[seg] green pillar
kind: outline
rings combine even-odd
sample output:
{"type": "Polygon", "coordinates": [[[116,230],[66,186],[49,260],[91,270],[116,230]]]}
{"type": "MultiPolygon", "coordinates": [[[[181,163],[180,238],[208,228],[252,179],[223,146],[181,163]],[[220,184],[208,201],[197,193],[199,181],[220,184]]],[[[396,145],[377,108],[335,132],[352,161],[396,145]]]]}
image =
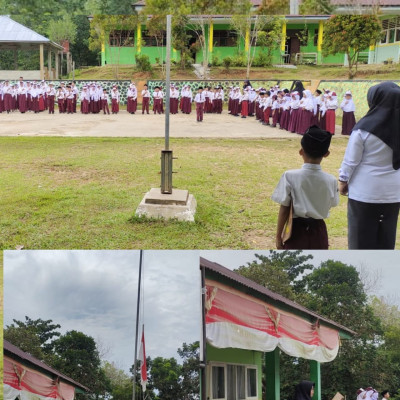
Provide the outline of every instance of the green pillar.
{"type": "Polygon", "coordinates": [[[265,360],[266,382],[266,400],[280,400],[280,351],[278,347],[274,351],[265,353],[265,360]]]}
{"type": "Polygon", "coordinates": [[[312,399],[315,400],[321,400],[321,379],[320,362],[312,360],[310,362],[310,373],[311,381],[315,382],[315,388],[314,395],[312,399]]]}

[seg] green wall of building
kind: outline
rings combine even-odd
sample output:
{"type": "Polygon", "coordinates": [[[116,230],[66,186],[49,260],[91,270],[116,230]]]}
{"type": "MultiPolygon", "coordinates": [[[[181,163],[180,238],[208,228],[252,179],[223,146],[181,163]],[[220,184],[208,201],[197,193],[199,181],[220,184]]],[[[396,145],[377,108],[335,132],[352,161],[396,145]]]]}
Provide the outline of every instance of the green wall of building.
{"type": "Polygon", "coordinates": [[[207,363],[214,362],[233,364],[253,365],[257,366],[257,387],[258,399],[262,400],[262,353],[257,351],[239,349],[231,348],[219,349],[207,344],[207,363]]]}

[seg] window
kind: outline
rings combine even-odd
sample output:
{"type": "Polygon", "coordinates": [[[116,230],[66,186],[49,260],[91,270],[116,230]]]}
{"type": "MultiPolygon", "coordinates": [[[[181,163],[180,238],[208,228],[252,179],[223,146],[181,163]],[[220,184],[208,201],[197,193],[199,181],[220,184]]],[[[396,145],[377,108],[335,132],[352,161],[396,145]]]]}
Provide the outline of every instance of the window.
{"type": "Polygon", "coordinates": [[[166,45],[166,32],[159,33],[161,34],[156,38],[155,36],[149,35],[147,31],[142,31],[142,41],[145,43],[144,46],[149,47],[165,47],[166,45]]]}
{"type": "Polygon", "coordinates": [[[400,26],[400,17],[390,19],[382,20],[382,28],[383,28],[380,42],[381,44],[392,43],[400,41],[400,32],[399,34],[400,26]]]}
{"type": "Polygon", "coordinates": [[[237,36],[236,32],[227,30],[214,30],[213,32],[213,36],[214,46],[217,47],[233,47],[237,45],[237,36]]]}
{"type": "Polygon", "coordinates": [[[132,47],[135,45],[134,38],[134,30],[115,30],[110,32],[109,38],[109,42],[110,46],[115,46],[132,47]]]}
{"type": "Polygon", "coordinates": [[[250,366],[230,364],[224,365],[213,365],[211,374],[212,374],[211,388],[212,398],[214,400],[218,399],[231,400],[244,400],[257,398],[258,383],[257,380],[257,370],[255,366],[250,366]]]}
{"type": "Polygon", "coordinates": [[[254,368],[247,368],[247,393],[248,397],[256,397],[257,395],[257,370],[254,368]]]}
{"type": "Polygon", "coordinates": [[[222,366],[213,366],[212,369],[212,398],[215,399],[224,399],[225,397],[225,368],[222,366]]]}

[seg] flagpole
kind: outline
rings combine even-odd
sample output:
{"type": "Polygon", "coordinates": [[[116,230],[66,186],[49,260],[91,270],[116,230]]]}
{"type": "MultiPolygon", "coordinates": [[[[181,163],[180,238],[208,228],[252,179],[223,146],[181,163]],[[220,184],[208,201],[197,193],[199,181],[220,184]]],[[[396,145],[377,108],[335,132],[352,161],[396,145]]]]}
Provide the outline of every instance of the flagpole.
{"type": "Polygon", "coordinates": [[[136,320],[136,324],[135,345],[134,363],[133,380],[133,389],[132,400],[136,400],[136,378],[137,356],[137,349],[138,339],[139,317],[140,305],[141,283],[142,266],[143,254],[143,250],[140,250],[139,272],[138,285],[137,305],[136,320]]]}

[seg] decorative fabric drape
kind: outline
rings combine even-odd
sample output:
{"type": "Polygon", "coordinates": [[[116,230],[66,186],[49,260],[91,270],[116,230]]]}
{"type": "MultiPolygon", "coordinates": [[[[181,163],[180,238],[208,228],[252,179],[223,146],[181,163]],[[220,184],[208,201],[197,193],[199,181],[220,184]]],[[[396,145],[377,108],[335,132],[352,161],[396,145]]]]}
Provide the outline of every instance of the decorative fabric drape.
{"type": "Polygon", "coordinates": [[[217,348],[237,348],[269,352],[278,347],[284,352],[292,356],[324,362],[332,361],[336,357],[339,347],[339,334],[337,330],[320,324],[318,320],[312,322],[295,314],[271,305],[266,302],[215,281],[206,279],[206,335],[208,343],[217,348]]]}
{"type": "Polygon", "coordinates": [[[75,390],[73,386],[63,382],[56,381],[41,373],[25,366],[7,357],[4,357],[4,372],[3,376],[4,388],[4,400],[14,400],[19,394],[22,400],[30,400],[39,398],[45,400],[52,400],[56,399],[65,400],[73,400],[75,396],[75,390]]]}

